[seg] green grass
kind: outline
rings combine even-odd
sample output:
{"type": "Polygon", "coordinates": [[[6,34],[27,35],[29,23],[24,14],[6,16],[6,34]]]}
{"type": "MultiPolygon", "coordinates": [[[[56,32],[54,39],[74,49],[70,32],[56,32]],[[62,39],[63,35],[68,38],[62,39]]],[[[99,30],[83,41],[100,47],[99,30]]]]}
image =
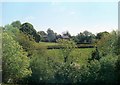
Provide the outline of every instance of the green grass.
{"type": "Polygon", "coordinates": [[[58,45],[58,43],[48,42],[39,42],[39,44],[46,46],[53,46],[58,45]]]}
{"type": "MultiPolygon", "coordinates": [[[[52,49],[56,48],[60,48],[60,47],[58,43],[48,42],[39,42],[39,44],[48,48],[52,49]]],[[[89,48],[94,45],[92,44],[77,44],[78,48],[89,48]]]]}
{"type": "MultiPolygon", "coordinates": [[[[72,58],[74,62],[75,61],[77,63],[82,64],[86,64],[87,62],[88,57],[90,57],[91,53],[94,49],[95,48],[83,48],[85,49],[80,48],[82,49],[77,49],[73,50],[70,54],[70,57],[74,57],[72,58]]],[[[59,62],[63,62],[63,58],[62,53],[60,50],[61,49],[50,49],[52,50],[47,50],[47,52],[48,56],[54,59],[59,62]]]]}
{"type": "MultiPolygon", "coordinates": [[[[95,51],[95,48],[77,48],[73,50],[70,54],[70,58],[68,59],[72,58],[74,62],[79,63],[81,65],[82,64],[86,64],[87,62],[88,57],[92,56],[91,55],[91,53],[94,49],[95,51]]],[[[63,62],[64,60],[64,58],[60,49],[50,49],[48,50],[47,48],[47,55],[51,58],[58,62],[63,62]]],[[[43,42],[38,43],[47,47],[50,46],[56,46],[59,44],[57,43],[43,42]]]]}
{"type": "Polygon", "coordinates": [[[95,48],[86,48],[82,49],[83,48],[79,49],[76,49],[70,54],[74,56],[72,57],[76,57],[78,63],[81,64],[86,64],[87,62],[88,57],[90,57],[91,53],[94,49],[95,48]]]}

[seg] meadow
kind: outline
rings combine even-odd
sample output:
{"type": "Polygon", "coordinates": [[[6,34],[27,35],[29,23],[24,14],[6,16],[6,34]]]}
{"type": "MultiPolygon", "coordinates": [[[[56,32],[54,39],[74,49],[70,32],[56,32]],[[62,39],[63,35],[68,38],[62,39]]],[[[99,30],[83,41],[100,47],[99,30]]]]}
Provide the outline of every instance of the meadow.
{"type": "MultiPolygon", "coordinates": [[[[72,59],[73,61],[81,65],[88,63],[88,58],[90,58],[93,51],[95,51],[95,48],[76,48],[74,49],[73,49],[71,53],[69,55],[72,59]]],[[[64,61],[63,57],[64,57],[61,51],[62,48],[58,48],[60,49],[47,49],[47,55],[51,58],[52,58],[59,62],[63,62],[64,61]]],[[[58,43],[50,42],[39,42],[39,44],[45,46],[47,48],[47,47],[51,47],[51,48],[60,45],[58,43]]],[[[89,46],[86,44],[79,44],[79,46],[89,46]]]]}
{"type": "MultiPolygon", "coordinates": [[[[81,65],[86,64],[88,61],[87,62],[88,58],[92,55],[91,54],[93,50],[94,52],[95,48],[75,48],[70,54],[70,56],[74,59],[72,60],[77,60],[75,62],[80,64],[81,65]]],[[[60,49],[50,49],[46,51],[48,52],[46,53],[50,56],[48,57],[51,57],[55,59],[60,62],[63,62],[63,57],[61,57],[62,55],[62,51],[61,53],[60,49]]]]}

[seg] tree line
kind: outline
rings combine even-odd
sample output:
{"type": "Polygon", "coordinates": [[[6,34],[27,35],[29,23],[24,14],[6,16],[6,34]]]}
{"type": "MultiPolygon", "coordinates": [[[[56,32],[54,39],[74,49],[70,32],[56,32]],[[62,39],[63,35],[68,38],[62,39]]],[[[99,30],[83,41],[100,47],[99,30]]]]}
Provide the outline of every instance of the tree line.
{"type": "Polygon", "coordinates": [[[110,33],[106,31],[104,32],[97,33],[96,35],[91,33],[91,32],[85,30],[84,32],[81,32],[75,36],[73,36],[67,31],[62,34],[63,35],[55,33],[50,27],[49,29],[48,27],[47,32],[42,31],[38,31],[38,32],[34,29],[33,25],[27,22],[22,24],[21,23],[20,21],[15,21],[10,24],[14,27],[16,27],[24,33],[28,35],[28,36],[33,38],[36,42],[56,42],[58,38],[59,39],[73,39],[74,41],[75,42],[79,44],[80,43],[87,43],[89,44],[97,42],[95,41],[102,38],[102,36],[107,35],[105,34],[109,34],[110,33]]]}

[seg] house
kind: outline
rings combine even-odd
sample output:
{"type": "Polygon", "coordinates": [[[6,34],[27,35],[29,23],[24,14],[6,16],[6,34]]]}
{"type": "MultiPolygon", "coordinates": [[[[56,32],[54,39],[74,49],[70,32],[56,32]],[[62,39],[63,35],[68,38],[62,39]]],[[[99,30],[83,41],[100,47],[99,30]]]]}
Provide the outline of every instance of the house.
{"type": "Polygon", "coordinates": [[[69,39],[69,36],[65,35],[64,36],[63,34],[62,39],[69,39]]]}

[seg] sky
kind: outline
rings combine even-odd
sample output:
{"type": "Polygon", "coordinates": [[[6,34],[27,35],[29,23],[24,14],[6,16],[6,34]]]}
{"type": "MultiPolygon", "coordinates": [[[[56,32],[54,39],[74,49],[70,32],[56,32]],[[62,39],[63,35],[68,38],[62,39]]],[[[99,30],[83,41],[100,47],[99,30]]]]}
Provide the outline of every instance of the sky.
{"type": "MultiPolygon", "coordinates": [[[[0,23],[0,24],[4,25],[12,23],[14,21],[18,20],[22,23],[28,22],[32,24],[37,31],[47,31],[48,28],[50,28],[59,34],[60,34],[63,32],[68,31],[73,35],[75,35],[86,30],[87,30],[93,33],[99,33],[97,32],[107,31],[109,32],[118,28],[118,3],[116,2],[3,2],[2,5],[2,23],[0,23]]],[[[0,5],[1,7],[1,3],[0,5]]]]}

